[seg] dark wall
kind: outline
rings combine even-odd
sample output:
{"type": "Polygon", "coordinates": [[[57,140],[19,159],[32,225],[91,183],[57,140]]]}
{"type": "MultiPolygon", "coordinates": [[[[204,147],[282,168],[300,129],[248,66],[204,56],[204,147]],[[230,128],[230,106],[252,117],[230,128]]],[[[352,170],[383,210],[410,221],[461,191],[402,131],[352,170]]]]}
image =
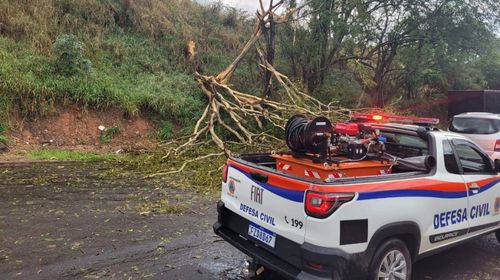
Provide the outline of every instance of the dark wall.
{"type": "Polygon", "coordinates": [[[485,111],[487,112],[496,113],[500,114],[500,89],[499,91],[495,91],[491,90],[492,91],[487,90],[486,92],[485,90],[485,111]]]}
{"type": "Polygon", "coordinates": [[[500,90],[487,90],[483,91],[448,91],[448,117],[450,118],[458,114],[466,112],[483,112],[500,113],[500,90]]]}

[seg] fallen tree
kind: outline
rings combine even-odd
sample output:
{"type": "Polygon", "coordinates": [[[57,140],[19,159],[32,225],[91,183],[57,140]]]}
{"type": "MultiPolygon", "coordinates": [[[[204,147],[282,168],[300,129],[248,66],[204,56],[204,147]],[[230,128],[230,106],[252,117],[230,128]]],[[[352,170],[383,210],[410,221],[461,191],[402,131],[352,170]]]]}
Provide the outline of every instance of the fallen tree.
{"type": "MultiPolygon", "coordinates": [[[[165,144],[169,147],[166,158],[174,154],[178,155],[195,146],[214,143],[222,152],[208,155],[210,156],[232,155],[231,150],[218,131],[225,131],[234,136],[238,144],[256,147],[267,147],[272,146],[271,141],[283,141],[269,133],[270,128],[283,130],[289,116],[296,114],[315,115],[323,115],[335,120],[347,118],[352,111],[348,109],[323,103],[299,89],[287,76],[279,72],[274,66],[274,47],[275,25],[290,20],[303,6],[287,11],[280,16],[276,12],[283,4],[282,0],[276,3],[272,0],[266,9],[260,0],[260,8],[256,14],[257,18],[254,33],[247,42],[241,52],[229,66],[217,75],[206,75],[195,72],[194,76],[201,90],[208,100],[207,105],[196,123],[193,131],[190,135],[165,144]],[[261,95],[254,95],[238,91],[230,86],[230,80],[241,61],[250,51],[255,49],[260,59],[259,66],[264,73],[264,89],[261,95]],[[282,89],[279,96],[272,96],[272,84],[275,80],[282,89]]],[[[187,164],[197,160],[206,159],[207,155],[185,161],[180,169],[167,173],[174,173],[182,171],[187,164]]]]}

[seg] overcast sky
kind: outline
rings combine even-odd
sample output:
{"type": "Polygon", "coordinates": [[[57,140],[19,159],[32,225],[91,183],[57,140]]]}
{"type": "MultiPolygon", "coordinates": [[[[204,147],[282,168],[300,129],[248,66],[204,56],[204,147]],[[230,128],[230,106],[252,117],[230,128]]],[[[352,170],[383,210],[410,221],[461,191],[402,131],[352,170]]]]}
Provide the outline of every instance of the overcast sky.
{"type": "MultiPolygon", "coordinates": [[[[259,8],[259,0],[220,0],[225,4],[253,13],[259,8]]],[[[201,3],[207,3],[214,2],[217,0],[195,0],[201,3]]],[[[265,0],[263,1],[265,5],[268,5],[270,0],[265,0]]]]}

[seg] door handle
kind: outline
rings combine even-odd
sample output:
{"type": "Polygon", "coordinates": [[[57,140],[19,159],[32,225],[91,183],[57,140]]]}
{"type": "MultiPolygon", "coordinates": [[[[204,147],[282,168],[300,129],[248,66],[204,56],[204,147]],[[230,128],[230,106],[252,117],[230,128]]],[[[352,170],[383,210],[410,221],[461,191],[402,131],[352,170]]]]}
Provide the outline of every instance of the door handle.
{"type": "Polygon", "coordinates": [[[268,176],[257,172],[250,172],[250,174],[251,178],[255,180],[263,183],[267,183],[268,179],[268,176]]]}
{"type": "Polygon", "coordinates": [[[478,184],[476,183],[471,183],[469,186],[469,190],[472,191],[473,194],[477,194],[479,192],[480,188],[478,184]]]}

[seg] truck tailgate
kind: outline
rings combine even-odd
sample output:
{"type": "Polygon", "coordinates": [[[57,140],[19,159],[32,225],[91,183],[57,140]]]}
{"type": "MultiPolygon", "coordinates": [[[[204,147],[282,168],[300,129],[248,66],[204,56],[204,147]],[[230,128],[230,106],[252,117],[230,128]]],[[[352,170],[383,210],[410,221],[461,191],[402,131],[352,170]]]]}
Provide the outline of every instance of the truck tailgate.
{"type": "Polygon", "coordinates": [[[229,160],[228,165],[228,174],[226,183],[222,183],[222,192],[221,199],[224,203],[226,208],[248,221],[248,228],[245,233],[247,237],[268,248],[275,248],[277,235],[299,244],[304,242],[306,215],[304,209],[304,193],[309,184],[279,174],[229,160]]]}

